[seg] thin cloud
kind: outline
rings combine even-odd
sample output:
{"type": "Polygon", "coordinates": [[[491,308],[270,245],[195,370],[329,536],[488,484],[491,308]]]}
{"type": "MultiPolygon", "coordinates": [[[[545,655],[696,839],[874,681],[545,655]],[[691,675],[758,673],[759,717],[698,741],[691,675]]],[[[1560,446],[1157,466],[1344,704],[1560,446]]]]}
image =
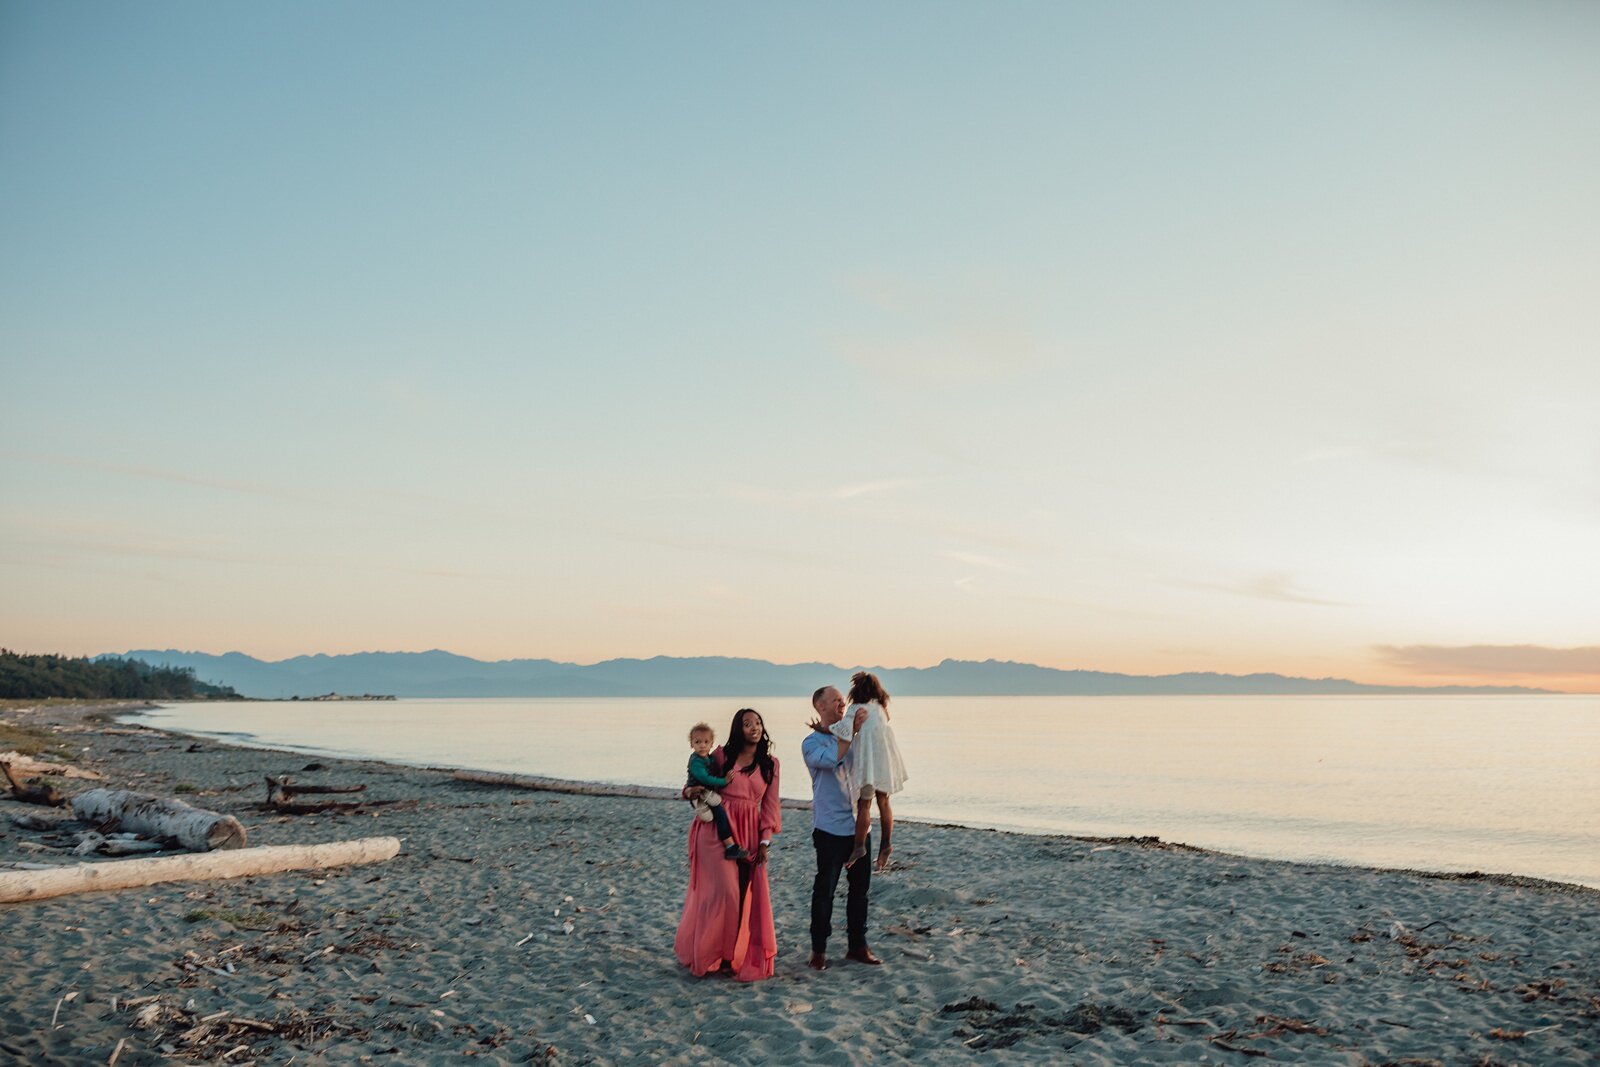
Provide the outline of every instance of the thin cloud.
{"type": "Polygon", "coordinates": [[[987,556],[975,553],[951,551],[941,552],[942,557],[965,565],[978,567],[986,569],[1013,572],[1019,571],[1016,567],[1003,561],[987,556]]]}
{"type": "MultiPolygon", "coordinates": [[[[311,504],[321,507],[350,508],[354,499],[347,495],[327,496],[265,483],[204,477],[174,470],[67,455],[0,449],[0,460],[35,463],[67,469],[89,471],[134,479],[156,481],[243,495],[311,504]]],[[[442,505],[458,506],[445,499],[411,491],[396,492],[379,491],[368,493],[374,497],[416,505],[434,507],[442,505]]]]}
{"type": "Polygon", "coordinates": [[[823,504],[888,493],[897,490],[927,484],[927,478],[898,478],[843,485],[821,490],[778,490],[737,485],[726,492],[731,498],[744,502],[789,508],[808,508],[823,504]]]}
{"type": "Polygon", "coordinates": [[[0,453],[0,458],[37,463],[69,469],[84,470],[146,480],[151,480],[236,493],[321,504],[329,503],[328,499],[264,484],[200,477],[177,471],[71,456],[6,450],[0,453]]]}
{"type": "Polygon", "coordinates": [[[873,376],[897,384],[949,387],[1016,376],[1045,364],[1048,350],[1030,325],[1031,316],[1002,291],[993,293],[994,284],[971,280],[953,293],[949,285],[934,287],[899,278],[859,273],[843,281],[850,294],[877,313],[874,325],[852,337],[842,338],[837,347],[841,358],[873,376]]]}
{"type": "MultiPolygon", "coordinates": [[[[454,569],[374,563],[330,558],[294,557],[226,550],[170,541],[140,541],[56,533],[51,533],[48,541],[29,538],[0,539],[0,544],[28,550],[48,556],[103,556],[256,567],[297,569],[310,568],[380,572],[449,579],[502,579],[503,575],[462,571],[454,569]]],[[[59,568],[77,571],[94,571],[98,568],[56,564],[59,568]]]]}
{"type": "Polygon", "coordinates": [[[1271,571],[1229,582],[1206,582],[1187,580],[1174,580],[1167,583],[1174,586],[1224,592],[1248,598],[1309,605],[1345,607],[1348,603],[1313,596],[1298,589],[1293,574],[1285,571],[1271,571]]]}
{"type": "Polygon", "coordinates": [[[1389,665],[1414,673],[1432,675],[1458,675],[1463,674],[1493,676],[1520,675],[1559,677],[1591,675],[1600,676],[1600,645],[1565,648],[1525,644],[1521,645],[1480,645],[1458,646],[1416,645],[1401,646],[1378,645],[1373,648],[1389,665]]]}
{"type": "Polygon", "coordinates": [[[893,479],[843,486],[832,491],[831,498],[837,500],[853,499],[858,497],[888,492],[896,489],[922,485],[927,479],[913,478],[893,479]]]}
{"type": "Polygon", "coordinates": [[[1043,361],[1039,346],[1022,330],[998,326],[987,328],[971,327],[947,333],[928,331],[914,338],[889,341],[852,341],[841,345],[840,354],[848,362],[876,376],[898,384],[913,383],[944,387],[960,386],[1014,376],[1038,366],[1043,361]]]}

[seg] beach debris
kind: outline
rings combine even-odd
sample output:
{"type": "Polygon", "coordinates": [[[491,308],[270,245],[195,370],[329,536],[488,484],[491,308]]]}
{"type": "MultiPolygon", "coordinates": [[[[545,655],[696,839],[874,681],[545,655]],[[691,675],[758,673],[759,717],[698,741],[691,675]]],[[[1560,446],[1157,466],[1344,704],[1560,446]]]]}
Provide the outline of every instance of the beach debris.
{"type": "Polygon", "coordinates": [[[51,1021],[51,1029],[59,1028],[57,1024],[61,1008],[65,1004],[70,1003],[78,997],[78,991],[74,990],[59,998],[55,1006],[51,1021]]]}
{"type": "Polygon", "coordinates": [[[1515,1030],[1497,1027],[1489,1030],[1489,1036],[1499,1040],[1510,1041],[1521,1040],[1529,1036],[1553,1030],[1559,1029],[1562,1024],[1558,1023],[1527,1030],[1515,1030]]]}
{"type": "Polygon", "coordinates": [[[963,1037],[962,1046],[979,1050],[1007,1048],[1028,1037],[1056,1032],[1065,1032],[1086,1037],[1111,1027],[1130,1034],[1142,1028],[1141,1016],[1115,1004],[1079,1003],[1064,1015],[1051,1015],[1038,1012],[1035,1004],[1020,1002],[1007,1012],[991,1001],[974,996],[965,1001],[945,1005],[940,1012],[966,1015],[965,1025],[955,1031],[955,1036],[963,1037]]]}
{"type": "Polygon", "coordinates": [[[931,933],[935,929],[931,925],[927,926],[912,927],[905,924],[891,924],[884,928],[886,933],[910,938],[915,941],[931,933]]]}
{"type": "Polygon", "coordinates": [[[50,832],[59,831],[78,820],[70,816],[56,814],[30,813],[24,813],[12,817],[13,824],[21,828],[35,831],[50,832]]]}
{"type": "Polygon", "coordinates": [[[113,864],[93,863],[62,867],[46,871],[0,872],[0,903],[28,901],[88,891],[129,888],[175,881],[221,879],[385,861],[398,854],[400,842],[394,837],[373,837],[321,844],[260,847],[207,854],[140,858],[113,864]]]}
{"type": "Polygon", "coordinates": [[[979,1012],[999,1012],[1001,1008],[999,1004],[989,1000],[973,996],[967,1000],[944,1005],[940,1011],[945,1014],[979,1012]]]}
{"type": "Polygon", "coordinates": [[[167,993],[150,997],[132,998],[122,1002],[122,1011],[137,1008],[130,1021],[133,1028],[151,1033],[151,1042],[171,1056],[181,1052],[185,1059],[233,1063],[243,1054],[265,1055],[281,1040],[302,1044],[333,1038],[361,1041],[370,1038],[371,1031],[357,1021],[331,1011],[310,1012],[288,1005],[269,1020],[238,1016],[230,1009],[202,1013],[192,998],[181,1005],[167,993]]]}
{"type": "Polygon", "coordinates": [[[196,808],[177,798],[163,798],[127,790],[101,789],[93,789],[72,799],[72,810],[79,820],[103,830],[115,828],[173,840],[190,851],[201,852],[223,849],[240,849],[246,845],[246,833],[242,824],[232,816],[196,808]]]}
{"type": "Polygon", "coordinates": [[[0,752],[0,762],[9,765],[13,773],[24,778],[39,776],[58,777],[64,779],[102,780],[103,776],[97,771],[82,768],[51,757],[38,758],[25,755],[17,751],[0,752]]]}
{"type": "Polygon", "coordinates": [[[78,842],[71,851],[73,855],[85,855],[95,852],[106,840],[104,835],[92,830],[77,834],[78,842]]]}
{"type": "Polygon", "coordinates": [[[1514,988],[1513,992],[1529,1003],[1542,999],[1557,1000],[1562,998],[1561,990],[1567,985],[1565,979],[1558,978],[1550,981],[1540,980],[1523,984],[1514,988]]]}
{"type": "Polygon", "coordinates": [[[1231,1029],[1209,1037],[1209,1042],[1217,1048],[1253,1057],[1264,1057],[1268,1055],[1265,1051],[1234,1044],[1229,1040],[1238,1037],[1236,1030],[1231,1029]]]}
{"type": "Polygon", "coordinates": [[[0,771],[4,776],[10,787],[12,798],[20,802],[52,807],[64,806],[66,801],[55,784],[44,778],[38,777],[19,782],[9,762],[0,762],[0,771]]]}
{"type": "Polygon", "coordinates": [[[301,795],[349,794],[364,792],[367,788],[366,784],[346,785],[295,785],[288,775],[275,776],[267,775],[265,779],[267,790],[266,800],[260,805],[263,809],[285,814],[312,814],[331,811],[351,812],[366,807],[389,802],[345,802],[329,801],[296,803],[294,797],[301,795]]]}
{"type": "Polygon", "coordinates": [[[1260,1014],[1256,1016],[1256,1024],[1269,1026],[1269,1030],[1249,1036],[1276,1036],[1284,1032],[1322,1036],[1329,1034],[1329,1029],[1296,1019],[1268,1014],[1260,1014]]]}
{"type": "Polygon", "coordinates": [[[1286,944],[1277,949],[1279,953],[1289,957],[1287,961],[1275,961],[1264,964],[1263,969],[1271,973],[1285,973],[1327,966],[1332,962],[1326,957],[1314,952],[1295,952],[1293,946],[1286,944]]]}
{"type": "Polygon", "coordinates": [[[139,834],[125,833],[103,834],[92,829],[75,834],[77,843],[71,852],[76,855],[86,855],[96,853],[111,856],[143,854],[162,851],[167,847],[162,841],[146,839],[139,834]]]}

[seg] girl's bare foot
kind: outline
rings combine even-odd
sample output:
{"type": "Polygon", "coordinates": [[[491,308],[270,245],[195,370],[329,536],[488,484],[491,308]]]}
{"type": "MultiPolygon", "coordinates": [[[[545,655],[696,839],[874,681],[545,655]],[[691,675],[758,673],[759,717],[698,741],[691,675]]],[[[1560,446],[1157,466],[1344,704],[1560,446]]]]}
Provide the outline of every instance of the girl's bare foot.
{"type": "Polygon", "coordinates": [[[888,846],[884,846],[879,849],[876,862],[875,870],[880,873],[886,871],[889,867],[892,848],[888,846]]]}
{"type": "Polygon", "coordinates": [[[865,843],[857,843],[849,858],[844,865],[846,868],[851,867],[856,862],[865,857],[867,853],[865,843]]]}

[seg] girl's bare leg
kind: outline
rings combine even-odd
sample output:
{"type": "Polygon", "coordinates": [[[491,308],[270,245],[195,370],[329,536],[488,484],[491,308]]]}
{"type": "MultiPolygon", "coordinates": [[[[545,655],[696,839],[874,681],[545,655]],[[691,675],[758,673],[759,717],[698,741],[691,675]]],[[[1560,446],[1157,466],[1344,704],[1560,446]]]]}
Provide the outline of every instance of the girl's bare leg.
{"type": "Polygon", "coordinates": [[[889,794],[877,791],[876,796],[879,812],[881,837],[876,864],[876,870],[883,873],[888,867],[892,846],[893,818],[889,794]]]}
{"type": "Polygon", "coordinates": [[[856,811],[855,843],[854,848],[844,866],[849,867],[867,855],[866,840],[870,829],[871,815],[871,798],[863,798],[858,800],[856,811]]]}

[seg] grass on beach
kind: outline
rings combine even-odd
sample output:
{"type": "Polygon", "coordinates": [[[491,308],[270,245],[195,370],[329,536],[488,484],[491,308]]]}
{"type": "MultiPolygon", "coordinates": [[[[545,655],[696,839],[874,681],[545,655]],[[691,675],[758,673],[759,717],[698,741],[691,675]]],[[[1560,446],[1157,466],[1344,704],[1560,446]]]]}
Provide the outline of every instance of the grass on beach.
{"type": "Polygon", "coordinates": [[[13,724],[0,720],[0,752],[15,751],[26,756],[37,756],[43,754],[65,756],[70,753],[51,730],[13,724]]]}

